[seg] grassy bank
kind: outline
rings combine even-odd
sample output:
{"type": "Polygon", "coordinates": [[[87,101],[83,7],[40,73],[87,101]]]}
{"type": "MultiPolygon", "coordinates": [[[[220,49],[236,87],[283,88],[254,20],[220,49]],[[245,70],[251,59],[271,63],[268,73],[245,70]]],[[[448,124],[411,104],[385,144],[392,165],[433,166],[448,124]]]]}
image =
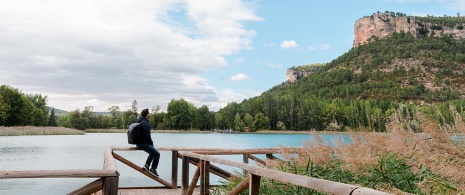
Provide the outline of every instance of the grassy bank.
{"type": "Polygon", "coordinates": [[[61,127],[46,127],[26,126],[22,126],[6,127],[0,126],[0,136],[14,136],[35,135],[82,135],[86,134],[82,131],[81,131],[74,129],[67,128],[61,127]]]}
{"type": "MultiPolygon", "coordinates": [[[[410,127],[413,121],[408,118],[402,118],[395,114],[388,126],[388,133],[350,133],[352,144],[346,144],[340,143],[334,146],[328,145],[321,136],[316,135],[314,142],[305,143],[304,148],[297,157],[293,155],[285,155],[281,157],[289,163],[283,163],[279,161],[267,160],[266,167],[286,172],[371,188],[395,194],[465,194],[465,145],[451,139],[451,135],[461,134],[465,133],[465,125],[460,117],[454,127],[454,134],[449,133],[448,128],[438,126],[424,116],[416,116],[419,120],[415,124],[422,129],[423,133],[415,133],[410,127]]],[[[325,194],[309,189],[278,182],[263,178],[261,179],[260,194],[325,194]]],[[[245,178],[238,174],[235,179],[223,186],[219,186],[213,190],[214,194],[222,194],[231,189],[245,178]]],[[[240,194],[248,194],[247,190],[240,194]]]]}

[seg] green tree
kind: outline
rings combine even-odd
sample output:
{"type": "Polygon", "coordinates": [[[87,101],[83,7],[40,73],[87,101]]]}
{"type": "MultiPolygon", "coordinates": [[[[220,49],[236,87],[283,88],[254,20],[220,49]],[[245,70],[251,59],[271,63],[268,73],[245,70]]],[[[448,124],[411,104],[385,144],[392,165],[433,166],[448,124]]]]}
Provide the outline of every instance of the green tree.
{"type": "Polygon", "coordinates": [[[254,120],[252,116],[252,114],[251,116],[248,112],[244,117],[245,129],[247,130],[251,130],[253,127],[253,120],[254,120]]]}
{"type": "Polygon", "coordinates": [[[239,113],[236,113],[234,123],[234,129],[237,130],[241,131],[242,133],[244,130],[244,124],[239,113]]]}
{"type": "Polygon", "coordinates": [[[172,99],[168,105],[167,114],[169,121],[171,130],[172,129],[185,129],[183,130],[190,128],[193,117],[194,117],[192,112],[193,108],[195,111],[195,106],[189,103],[185,100],[181,98],[181,99],[178,100],[172,99]]]}
{"type": "Polygon", "coordinates": [[[211,114],[208,107],[204,105],[205,106],[200,107],[197,111],[197,120],[198,126],[199,128],[204,130],[211,129],[211,114]]]}
{"type": "Polygon", "coordinates": [[[115,105],[114,105],[109,108],[108,109],[111,115],[111,119],[112,127],[118,128],[119,129],[123,128],[122,123],[123,125],[123,119],[122,119],[120,110],[119,106],[115,105]]]}
{"type": "Polygon", "coordinates": [[[264,114],[260,112],[255,115],[253,124],[254,128],[254,131],[265,130],[270,129],[270,122],[269,118],[264,115],[264,114]]]}
{"type": "Polygon", "coordinates": [[[55,116],[55,110],[53,107],[50,112],[48,123],[48,126],[57,126],[57,116],[55,116]]]}
{"type": "Polygon", "coordinates": [[[133,100],[131,108],[131,110],[133,113],[136,118],[139,114],[138,113],[137,101],[135,100],[133,100]]]}
{"type": "Polygon", "coordinates": [[[85,123],[82,117],[81,118],[81,113],[79,109],[76,109],[76,110],[69,112],[67,116],[66,117],[66,123],[65,127],[72,128],[80,130],[84,130],[86,127],[85,128],[85,123]]]}
{"type": "Polygon", "coordinates": [[[16,126],[31,125],[31,114],[34,112],[32,103],[17,89],[3,84],[0,88],[0,94],[3,98],[4,103],[3,106],[6,109],[2,112],[5,112],[3,122],[1,125],[8,126],[16,126]]]}

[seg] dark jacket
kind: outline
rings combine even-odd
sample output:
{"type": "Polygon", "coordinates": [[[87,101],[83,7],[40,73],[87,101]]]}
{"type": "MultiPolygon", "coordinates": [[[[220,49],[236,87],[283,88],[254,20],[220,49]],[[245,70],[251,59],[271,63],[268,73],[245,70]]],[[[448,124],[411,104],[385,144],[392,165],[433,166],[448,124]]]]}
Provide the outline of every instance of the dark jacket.
{"type": "Polygon", "coordinates": [[[144,117],[140,116],[138,120],[138,123],[144,122],[146,123],[141,124],[143,128],[143,130],[141,138],[141,144],[148,144],[153,146],[153,142],[151,138],[151,135],[149,121],[144,117]]]}

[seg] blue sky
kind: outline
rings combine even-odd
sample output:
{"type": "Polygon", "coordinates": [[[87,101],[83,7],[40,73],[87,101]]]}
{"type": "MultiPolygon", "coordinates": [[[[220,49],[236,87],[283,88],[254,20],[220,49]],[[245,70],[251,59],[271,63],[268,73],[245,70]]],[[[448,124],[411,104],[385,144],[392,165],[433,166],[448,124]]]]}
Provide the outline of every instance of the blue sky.
{"type": "Polygon", "coordinates": [[[231,0],[138,0],[134,1],[96,0],[18,0],[2,2],[0,11],[0,83],[21,89],[24,93],[41,93],[48,96],[48,105],[69,111],[91,105],[95,111],[105,111],[113,105],[119,105],[122,111],[129,109],[133,100],[137,100],[139,109],[152,107],[158,105],[164,110],[171,99],[184,98],[198,107],[205,105],[216,111],[232,101],[240,102],[244,99],[256,96],[285,80],[286,69],[293,66],[329,62],[351,49],[354,36],[353,30],[355,21],[378,11],[400,12],[410,15],[465,15],[465,0],[330,0],[320,1],[298,0],[251,0],[247,1],[231,0]]]}

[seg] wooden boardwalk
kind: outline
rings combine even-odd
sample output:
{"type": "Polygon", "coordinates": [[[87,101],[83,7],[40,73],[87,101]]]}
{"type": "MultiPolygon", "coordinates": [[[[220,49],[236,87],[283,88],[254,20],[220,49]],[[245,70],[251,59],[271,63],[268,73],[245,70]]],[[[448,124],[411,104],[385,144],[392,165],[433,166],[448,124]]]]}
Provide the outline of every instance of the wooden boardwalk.
{"type": "MultiPolygon", "coordinates": [[[[118,191],[118,195],[150,195],[154,194],[159,195],[181,195],[182,193],[181,188],[176,189],[156,188],[120,188],[118,191]]],[[[197,187],[194,191],[193,195],[200,195],[200,192],[198,188],[197,187]]],[[[93,195],[103,195],[102,191],[98,191],[98,192],[93,195]]]]}

